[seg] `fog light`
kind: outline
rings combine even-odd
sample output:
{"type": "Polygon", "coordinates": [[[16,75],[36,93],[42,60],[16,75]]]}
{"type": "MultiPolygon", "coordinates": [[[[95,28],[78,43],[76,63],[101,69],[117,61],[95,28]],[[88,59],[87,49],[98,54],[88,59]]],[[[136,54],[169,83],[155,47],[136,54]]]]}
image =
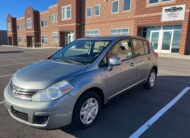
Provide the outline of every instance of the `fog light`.
{"type": "Polygon", "coordinates": [[[33,123],[36,124],[47,124],[49,116],[34,116],[34,120],[33,123]]]}

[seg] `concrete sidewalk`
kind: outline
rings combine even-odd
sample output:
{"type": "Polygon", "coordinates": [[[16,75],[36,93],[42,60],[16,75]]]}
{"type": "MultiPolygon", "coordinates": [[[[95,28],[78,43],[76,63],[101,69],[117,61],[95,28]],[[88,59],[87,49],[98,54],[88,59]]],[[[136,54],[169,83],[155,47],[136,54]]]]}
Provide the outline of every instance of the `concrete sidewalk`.
{"type": "Polygon", "coordinates": [[[158,53],[159,57],[167,58],[180,59],[187,59],[188,60],[189,59],[190,61],[190,55],[185,55],[175,54],[171,54],[159,53],[159,55],[158,53]]]}

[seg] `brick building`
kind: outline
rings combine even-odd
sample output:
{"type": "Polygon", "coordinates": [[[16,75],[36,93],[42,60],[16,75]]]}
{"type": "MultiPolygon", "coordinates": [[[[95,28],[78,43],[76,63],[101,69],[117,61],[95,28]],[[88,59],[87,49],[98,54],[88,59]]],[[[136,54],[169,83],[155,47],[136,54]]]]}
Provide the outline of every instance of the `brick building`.
{"type": "Polygon", "coordinates": [[[44,47],[47,46],[53,46],[58,47],[69,43],[78,38],[88,36],[121,35],[137,35],[145,37],[152,43],[156,51],[163,53],[171,53],[190,54],[190,33],[189,29],[190,25],[190,0],[92,0],[58,0],[57,4],[51,6],[45,11],[39,12],[29,7],[27,8],[23,17],[17,19],[9,15],[7,18],[8,36],[9,44],[24,46],[31,46],[35,45],[44,47]]]}

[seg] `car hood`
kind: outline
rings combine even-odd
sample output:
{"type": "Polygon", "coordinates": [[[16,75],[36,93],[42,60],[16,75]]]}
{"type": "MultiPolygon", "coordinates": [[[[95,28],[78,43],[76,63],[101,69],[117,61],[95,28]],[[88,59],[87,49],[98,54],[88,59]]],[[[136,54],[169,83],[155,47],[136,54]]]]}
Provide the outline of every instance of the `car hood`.
{"type": "Polygon", "coordinates": [[[44,60],[42,61],[41,61],[25,67],[17,71],[14,75],[12,79],[12,83],[16,86],[20,88],[27,89],[32,89],[37,90],[44,89],[53,84],[57,82],[61,81],[67,76],[78,72],[82,70],[87,66],[83,65],[71,64],[64,63],[60,63],[49,60],[44,60]]]}

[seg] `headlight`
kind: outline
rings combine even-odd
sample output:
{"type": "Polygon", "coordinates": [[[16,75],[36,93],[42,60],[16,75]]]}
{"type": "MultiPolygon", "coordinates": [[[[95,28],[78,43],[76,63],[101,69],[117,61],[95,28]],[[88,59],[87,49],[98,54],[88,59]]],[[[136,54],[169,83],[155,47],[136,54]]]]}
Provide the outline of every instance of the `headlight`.
{"type": "Polygon", "coordinates": [[[32,101],[36,101],[45,102],[54,100],[59,98],[71,91],[73,88],[73,87],[69,82],[65,81],[61,81],[61,82],[55,84],[51,86],[46,89],[38,91],[32,98],[32,101]]]}

